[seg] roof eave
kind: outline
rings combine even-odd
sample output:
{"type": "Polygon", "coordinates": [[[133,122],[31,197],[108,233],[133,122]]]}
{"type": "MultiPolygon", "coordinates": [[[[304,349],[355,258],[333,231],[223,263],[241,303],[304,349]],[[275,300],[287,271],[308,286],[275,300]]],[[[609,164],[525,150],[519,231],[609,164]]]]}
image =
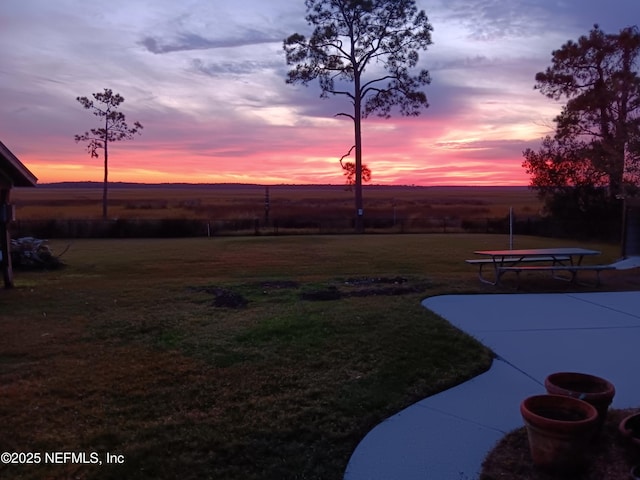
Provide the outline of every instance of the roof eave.
{"type": "Polygon", "coordinates": [[[4,177],[10,182],[11,186],[22,187],[32,187],[36,186],[38,179],[0,140],[0,159],[2,162],[0,165],[0,169],[4,170],[4,177]]]}

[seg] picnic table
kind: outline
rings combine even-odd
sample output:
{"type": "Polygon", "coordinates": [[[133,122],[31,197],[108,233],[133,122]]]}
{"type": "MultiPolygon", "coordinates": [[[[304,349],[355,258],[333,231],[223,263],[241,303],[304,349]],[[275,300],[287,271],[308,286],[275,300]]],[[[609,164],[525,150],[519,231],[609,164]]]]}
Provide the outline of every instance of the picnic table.
{"type": "Polygon", "coordinates": [[[585,256],[600,255],[600,251],[576,247],[561,247],[559,248],[492,250],[484,250],[474,251],[475,254],[484,257],[466,260],[467,264],[478,265],[478,275],[481,282],[494,285],[498,285],[503,274],[507,272],[515,272],[519,278],[519,274],[524,271],[551,271],[554,278],[570,281],[576,281],[578,271],[588,270],[596,272],[598,286],[600,282],[600,271],[614,269],[613,265],[582,265],[582,261],[585,256]],[[482,270],[485,265],[493,268],[493,279],[487,278],[482,270]],[[556,275],[557,271],[569,272],[569,277],[556,275]]]}

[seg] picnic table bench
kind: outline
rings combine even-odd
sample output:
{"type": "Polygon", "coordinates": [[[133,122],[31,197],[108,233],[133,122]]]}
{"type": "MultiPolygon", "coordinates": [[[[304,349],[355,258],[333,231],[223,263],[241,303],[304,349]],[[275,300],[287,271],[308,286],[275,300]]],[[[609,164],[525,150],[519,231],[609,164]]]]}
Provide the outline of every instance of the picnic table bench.
{"type": "Polygon", "coordinates": [[[597,277],[596,284],[600,285],[600,271],[615,269],[613,265],[581,265],[584,256],[599,255],[599,251],[575,247],[564,247],[559,248],[511,250],[496,250],[476,251],[475,254],[484,256],[486,258],[470,259],[465,261],[470,264],[479,266],[478,275],[481,282],[494,285],[498,285],[503,274],[507,272],[515,272],[519,283],[521,271],[551,271],[554,278],[575,282],[579,271],[594,271],[597,277]],[[483,272],[484,265],[492,265],[494,273],[493,280],[486,277],[483,272]],[[555,274],[561,271],[569,273],[569,278],[555,274]]]}

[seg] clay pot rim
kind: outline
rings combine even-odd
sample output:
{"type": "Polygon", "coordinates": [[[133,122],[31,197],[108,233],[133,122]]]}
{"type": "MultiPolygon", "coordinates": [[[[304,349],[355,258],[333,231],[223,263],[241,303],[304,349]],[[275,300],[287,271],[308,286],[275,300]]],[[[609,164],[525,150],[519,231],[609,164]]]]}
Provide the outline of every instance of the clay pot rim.
{"type": "Polygon", "coordinates": [[[525,412],[528,417],[537,423],[553,423],[557,425],[580,427],[578,426],[589,426],[598,420],[598,410],[592,405],[580,399],[568,396],[552,394],[541,394],[531,396],[524,399],[521,403],[520,410],[524,417],[525,412]],[[540,398],[558,399],[566,403],[572,403],[583,411],[589,412],[587,418],[573,421],[569,420],[559,420],[553,419],[539,415],[529,408],[528,403],[540,398]]]}
{"type": "MultiPolygon", "coordinates": [[[[594,396],[609,396],[613,397],[615,394],[615,386],[611,382],[604,378],[591,374],[579,372],[562,371],[560,372],[556,372],[548,375],[545,380],[545,387],[549,384],[553,386],[556,389],[564,391],[566,395],[571,396],[577,395],[594,396]],[[595,392],[579,392],[564,387],[554,382],[554,379],[560,378],[564,376],[570,376],[583,378],[585,380],[590,381],[594,381],[594,383],[600,383],[607,388],[601,391],[595,392]]],[[[577,399],[581,397],[573,397],[577,399]]]]}
{"type": "Polygon", "coordinates": [[[640,412],[636,412],[625,417],[621,420],[618,426],[619,432],[625,437],[633,439],[640,441],[640,437],[633,436],[630,428],[626,428],[627,423],[633,418],[640,417],[640,412]]]}

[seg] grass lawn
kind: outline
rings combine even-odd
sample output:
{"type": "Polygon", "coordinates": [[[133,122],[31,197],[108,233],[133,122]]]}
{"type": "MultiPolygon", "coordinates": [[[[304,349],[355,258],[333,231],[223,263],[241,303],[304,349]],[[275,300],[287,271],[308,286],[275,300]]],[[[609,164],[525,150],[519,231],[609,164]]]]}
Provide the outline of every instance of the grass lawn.
{"type": "MultiPolygon", "coordinates": [[[[0,465],[1,479],[79,478],[194,479],[340,479],[356,443],[378,422],[414,402],[470,378],[490,367],[491,352],[420,305],[420,299],[437,294],[506,291],[478,283],[475,270],[464,263],[474,249],[507,248],[505,236],[477,235],[388,235],[213,238],[166,240],[75,240],[50,242],[56,253],[71,245],[63,257],[66,268],[47,272],[15,272],[16,289],[0,292],[0,409],[4,421],[0,433],[0,451],[41,453],[40,463],[28,465],[0,465]],[[45,452],[85,452],[88,460],[103,464],[45,463],[45,452]],[[106,464],[109,452],[119,463],[106,464]]],[[[518,237],[516,248],[569,245],[574,242],[518,237]]],[[[602,263],[617,258],[617,246],[581,244],[603,250],[602,263]]]]}

